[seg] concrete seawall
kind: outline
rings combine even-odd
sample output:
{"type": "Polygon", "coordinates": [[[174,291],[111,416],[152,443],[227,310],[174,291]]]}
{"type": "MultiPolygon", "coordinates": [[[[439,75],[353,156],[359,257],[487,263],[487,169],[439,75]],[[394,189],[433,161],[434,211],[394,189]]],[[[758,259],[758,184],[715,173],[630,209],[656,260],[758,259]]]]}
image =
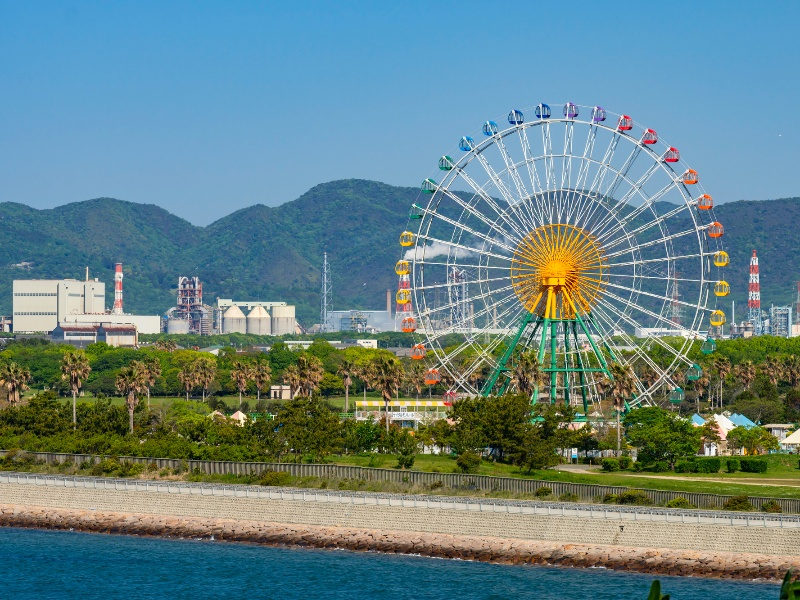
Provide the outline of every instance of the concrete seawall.
{"type": "Polygon", "coordinates": [[[474,510],[444,510],[394,503],[376,504],[334,501],[322,494],[309,494],[306,500],[175,493],[142,490],[65,487],[61,486],[26,483],[0,483],[1,525],[7,525],[190,537],[207,537],[252,542],[417,553],[424,555],[518,563],[544,563],[617,568],[657,573],[775,579],[791,566],[800,567],[800,527],[755,526],[706,524],[572,516],[474,510]]]}

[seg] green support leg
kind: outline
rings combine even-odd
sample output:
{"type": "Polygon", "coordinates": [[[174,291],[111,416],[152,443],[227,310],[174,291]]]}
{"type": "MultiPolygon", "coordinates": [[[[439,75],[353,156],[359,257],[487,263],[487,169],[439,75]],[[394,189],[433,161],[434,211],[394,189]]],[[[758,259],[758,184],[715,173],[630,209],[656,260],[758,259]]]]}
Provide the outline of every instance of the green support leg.
{"type": "MultiPolygon", "coordinates": [[[[571,400],[569,391],[570,389],[570,364],[569,365],[570,357],[569,332],[570,321],[563,321],[564,330],[565,356],[564,389],[564,405],[569,406],[571,400]]],[[[574,372],[574,361],[572,364],[572,369],[574,372]]]]}
{"type": "Polygon", "coordinates": [[[557,382],[557,371],[558,367],[557,362],[557,355],[556,351],[557,347],[557,321],[553,320],[550,324],[550,342],[551,350],[550,386],[551,404],[555,404],[556,400],[557,382]]]}
{"type": "MultiPolygon", "coordinates": [[[[487,397],[491,394],[501,374],[507,370],[506,366],[512,355],[523,333],[528,326],[534,319],[534,315],[528,312],[526,312],[516,334],[511,343],[504,353],[500,361],[491,376],[484,386],[482,392],[482,396],[487,397]]],[[[506,386],[503,389],[504,392],[506,386]]]]}

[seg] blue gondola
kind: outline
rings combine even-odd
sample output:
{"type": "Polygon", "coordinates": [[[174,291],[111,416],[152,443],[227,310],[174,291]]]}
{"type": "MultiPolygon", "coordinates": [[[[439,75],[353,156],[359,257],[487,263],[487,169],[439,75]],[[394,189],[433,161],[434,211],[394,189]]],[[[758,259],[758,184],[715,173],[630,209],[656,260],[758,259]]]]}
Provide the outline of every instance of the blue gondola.
{"type": "Polygon", "coordinates": [[[518,110],[514,109],[509,113],[508,118],[508,122],[512,125],[521,125],[524,121],[524,116],[522,112],[518,110]]]}
{"type": "Polygon", "coordinates": [[[546,104],[541,103],[537,106],[535,110],[535,114],[538,119],[549,119],[551,116],[551,111],[550,107],[546,104]]]}
{"type": "Polygon", "coordinates": [[[483,125],[483,131],[484,135],[489,136],[494,135],[498,133],[498,126],[496,122],[492,121],[486,121],[483,125]]]}
{"type": "Polygon", "coordinates": [[[473,139],[468,136],[464,136],[466,137],[462,137],[459,143],[459,147],[462,151],[467,152],[471,151],[475,147],[475,143],[473,139]]]}

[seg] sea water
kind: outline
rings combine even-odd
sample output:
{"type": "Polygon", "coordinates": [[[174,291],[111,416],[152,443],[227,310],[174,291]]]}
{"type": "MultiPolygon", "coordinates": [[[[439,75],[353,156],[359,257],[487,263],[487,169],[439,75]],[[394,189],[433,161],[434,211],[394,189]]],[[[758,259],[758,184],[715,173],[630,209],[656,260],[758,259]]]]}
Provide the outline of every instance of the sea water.
{"type": "MultiPolygon", "coordinates": [[[[580,569],[534,566],[512,566],[411,556],[329,550],[280,548],[212,541],[145,538],[87,533],[0,528],[0,599],[101,598],[159,599],[164,598],[251,598],[284,599],[305,598],[390,599],[453,599],[457,600],[523,598],[548,599],[645,599],[655,576],[598,569],[580,569]]],[[[671,600],[729,600],[733,599],[778,600],[777,584],[695,578],[661,577],[662,593],[671,593],[671,600]]]]}

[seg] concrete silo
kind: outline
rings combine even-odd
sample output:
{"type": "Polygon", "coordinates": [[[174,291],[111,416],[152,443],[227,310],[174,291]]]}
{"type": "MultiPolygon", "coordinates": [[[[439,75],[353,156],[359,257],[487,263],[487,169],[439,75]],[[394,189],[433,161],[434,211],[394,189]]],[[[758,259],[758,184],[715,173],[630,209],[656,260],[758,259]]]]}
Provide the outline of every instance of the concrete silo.
{"type": "Polygon", "coordinates": [[[234,305],[228,308],[223,315],[222,334],[234,333],[247,333],[247,320],[244,314],[239,307],[234,305]]]}
{"type": "Polygon", "coordinates": [[[167,334],[190,334],[190,327],[191,323],[190,320],[181,318],[170,317],[167,322],[167,334]]]}
{"type": "Polygon", "coordinates": [[[272,307],[272,317],[271,321],[272,335],[278,335],[291,334],[295,333],[295,306],[291,305],[285,306],[276,306],[272,307]]]}
{"type": "Polygon", "coordinates": [[[261,306],[255,306],[247,316],[246,329],[248,334],[265,335],[270,335],[272,330],[271,325],[271,318],[269,312],[261,306]]]}

